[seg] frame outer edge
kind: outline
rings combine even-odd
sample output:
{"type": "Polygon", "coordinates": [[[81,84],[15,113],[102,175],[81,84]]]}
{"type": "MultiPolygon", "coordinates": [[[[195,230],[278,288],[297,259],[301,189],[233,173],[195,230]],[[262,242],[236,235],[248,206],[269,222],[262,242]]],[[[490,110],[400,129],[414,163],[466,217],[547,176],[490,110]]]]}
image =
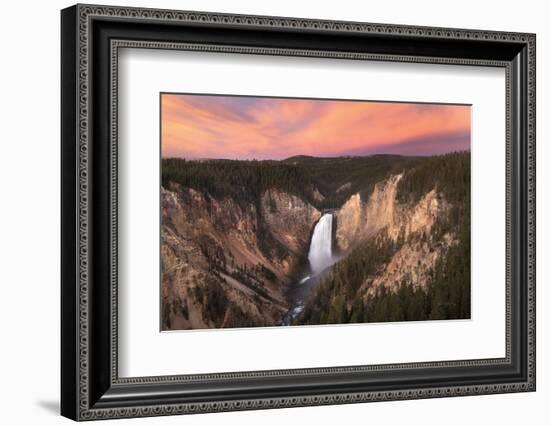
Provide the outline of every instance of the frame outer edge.
{"type": "Polygon", "coordinates": [[[77,212],[78,220],[77,234],[78,238],[78,275],[77,308],[78,330],[78,353],[79,361],[77,365],[78,383],[76,388],[77,400],[77,421],[89,419],[92,412],[90,408],[89,379],[90,369],[88,345],[90,341],[88,309],[90,305],[88,295],[89,261],[89,202],[90,198],[89,185],[90,174],[88,170],[89,158],[89,114],[90,110],[89,99],[89,66],[90,62],[89,49],[91,42],[89,35],[88,19],[89,13],[87,8],[81,4],[76,4],[77,14],[75,25],[77,33],[77,92],[76,103],[78,111],[78,118],[76,135],[77,155],[78,206],[77,212]]]}
{"type": "Polygon", "coordinates": [[[528,153],[527,163],[528,167],[528,191],[527,195],[528,209],[528,294],[528,342],[529,346],[528,357],[528,379],[532,390],[536,392],[536,34],[529,34],[527,45],[528,67],[528,103],[526,112],[528,124],[528,139],[527,143],[528,153]]]}
{"type": "Polygon", "coordinates": [[[77,297],[78,288],[77,281],[77,249],[76,234],[78,221],[76,216],[77,202],[77,191],[76,168],[77,161],[76,140],[77,119],[76,108],[77,67],[77,6],[72,6],[61,11],[61,115],[61,148],[60,152],[62,169],[61,174],[61,330],[61,399],[60,409],[61,414],[74,420],[78,419],[78,401],[77,392],[79,384],[77,371],[78,367],[78,319],[77,312],[78,308],[77,297]]]}

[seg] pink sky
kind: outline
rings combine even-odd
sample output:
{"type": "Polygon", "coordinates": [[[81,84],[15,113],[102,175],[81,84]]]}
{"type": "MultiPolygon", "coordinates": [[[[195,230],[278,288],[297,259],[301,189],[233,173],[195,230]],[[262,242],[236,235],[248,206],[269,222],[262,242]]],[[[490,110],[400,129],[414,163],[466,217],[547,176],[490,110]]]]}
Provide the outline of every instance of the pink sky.
{"type": "Polygon", "coordinates": [[[302,99],[233,96],[161,94],[162,120],[162,157],[249,159],[284,159],[295,155],[328,156],[386,154],[417,155],[430,155],[470,149],[470,106],[455,105],[302,99]]]}

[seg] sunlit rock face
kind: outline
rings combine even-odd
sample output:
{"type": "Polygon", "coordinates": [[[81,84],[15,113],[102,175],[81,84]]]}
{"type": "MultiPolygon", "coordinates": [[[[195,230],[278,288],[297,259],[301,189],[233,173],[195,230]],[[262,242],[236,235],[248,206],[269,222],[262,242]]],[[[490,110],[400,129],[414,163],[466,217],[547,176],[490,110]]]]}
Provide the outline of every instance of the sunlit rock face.
{"type": "Polygon", "coordinates": [[[396,200],[397,188],[398,183],[403,175],[394,175],[384,181],[377,183],[367,200],[363,200],[361,194],[357,193],[351,196],[348,200],[336,214],[337,222],[336,240],[340,249],[345,252],[361,241],[374,235],[385,227],[392,236],[395,231],[397,224],[397,204],[396,200]]]}
{"type": "Polygon", "coordinates": [[[366,225],[366,216],[365,205],[362,200],[360,194],[356,193],[349,198],[343,206],[335,213],[337,225],[336,232],[336,241],[339,249],[345,252],[349,250],[353,244],[357,242],[366,225]]]}
{"type": "Polygon", "coordinates": [[[437,220],[448,211],[448,205],[437,193],[435,189],[428,192],[416,203],[400,204],[397,200],[397,187],[402,175],[395,175],[382,182],[377,183],[366,201],[359,193],[353,194],[335,214],[337,220],[336,243],[344,255],[362,242],[374,237],[382,232],[394,241],[400,240],[401,246],[384,269],[364,283],[360,290],[366,298],[373,295],[379,286],[395,291],[403,280],[416,283],[420,287],[426,287],[429,282],[429,274],[439,258],[456,242],[456,238],[450,234],[445,235],[441,241],[434,242],[431,237],[431,230],[437,220]]]}
{"type": "Polygon", "coordinates": [[[437,218],[447,207],[444,201],[439,198],[435,189],[425,194],[417,204],[400,204],[397,200],[397,188],[402,175],[392,175],[387,180],[377,183],[368,198],[364,200],[361,194],[357,193],[351,196],[346,202],[335,214],[337,222],[336,241],[339,249],[345,253],[362,241],[375,235],[385,228],[389,237],[395,240],[401,236],[405,238],[414,233],[430,231],[437,218]]]}

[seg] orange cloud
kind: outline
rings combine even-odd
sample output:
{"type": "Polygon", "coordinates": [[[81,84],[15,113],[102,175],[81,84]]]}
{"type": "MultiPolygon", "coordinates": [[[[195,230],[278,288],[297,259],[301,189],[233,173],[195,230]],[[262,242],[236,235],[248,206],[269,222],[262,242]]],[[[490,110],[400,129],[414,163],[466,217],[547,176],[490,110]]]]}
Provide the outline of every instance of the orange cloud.
{"type": "Polygon", "coordinates": [[[162,118],[162,157],[253,159],[281,159],[296,155],[330,156],[347,155],[366,155],[376,153],[390,153],[408,155],[429,155],[470,148],[470,107],[462,105],[375,102],[227,96],[163,94],[161,98],[162,118]]]}

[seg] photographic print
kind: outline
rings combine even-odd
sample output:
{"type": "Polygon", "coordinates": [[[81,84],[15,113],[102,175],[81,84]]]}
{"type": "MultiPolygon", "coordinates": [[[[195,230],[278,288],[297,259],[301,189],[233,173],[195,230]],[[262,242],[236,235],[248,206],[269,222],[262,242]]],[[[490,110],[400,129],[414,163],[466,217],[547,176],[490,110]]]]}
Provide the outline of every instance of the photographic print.
{"type": "Polygon", "coordinates": [[[167,93],[160,93],[161,148],[161,282],[161,331],[199,329],[288,326],[463,319],[470,319],[470,169],[471,105],[167,93]]]}

